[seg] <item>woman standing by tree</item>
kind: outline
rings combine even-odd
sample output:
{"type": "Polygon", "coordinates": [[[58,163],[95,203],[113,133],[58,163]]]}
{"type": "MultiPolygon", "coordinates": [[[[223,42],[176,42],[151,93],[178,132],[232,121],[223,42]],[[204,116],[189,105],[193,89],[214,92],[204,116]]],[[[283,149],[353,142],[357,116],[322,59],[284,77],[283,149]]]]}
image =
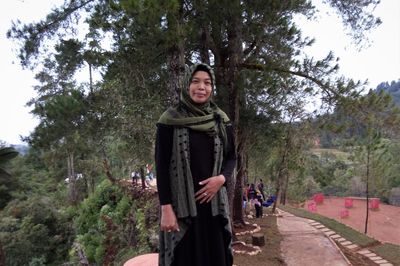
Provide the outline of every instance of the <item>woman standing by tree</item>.
{"type": "Polygon", "coordinates": [[[226,266],[234,264],[231,247],[231,231],[229,217],[229,207],[226,189],[224,185],[226,180],[231,177],[236,163],[233,139],[233,131],[228,117],[212,100],[215,81],[214,74],[211,68],[205,64],[199,64],[194,66],[187,76],[187,89],[182,89],[180,100],[177,106],[169,108],[161,117],[157,125],[156,159],[157,183],[161,208],[159,265],[192,266],[226,266]]]}

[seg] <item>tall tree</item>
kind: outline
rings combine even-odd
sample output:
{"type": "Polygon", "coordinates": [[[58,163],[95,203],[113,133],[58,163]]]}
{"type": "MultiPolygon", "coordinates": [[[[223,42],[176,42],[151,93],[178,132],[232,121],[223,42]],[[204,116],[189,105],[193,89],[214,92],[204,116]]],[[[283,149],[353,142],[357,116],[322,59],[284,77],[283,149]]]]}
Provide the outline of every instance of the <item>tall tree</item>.
{"type": "Polygon", "coordinates": [[[371,178],[377,178],[370,175],[373,173],[373,161],[375,155],[379,154],[378,150],[382,150],[382,141],[384,136],[397,135],[400,124],[400,109],[394,105],[394,103],[389,95],[381,91],[377,94],[371,90],[368,94],[358,99],[346,103],[344,107],[346,110],[348,115],[354,117],[358,122],[353,125],[361,127],[361,135],[357,142],[356,142],[363,151],[362,156],[360,161],[364,164],[365,171],[364,176],[365,177],[366,189],[365,193],[367,202],[366,207],[366,215],[364,233],[366,234],[368,230],[370,188],[371,178]]]}
{"type": "MultiPolygon", "coordinates": [[[[331,53],[319,61],[312,58],[298,59],[304,47],[312,44],[312,40],[302,38],[300,29],[293,22],[294,15],[302,14],[312,19],[313,6],[308,0],[290,1],[271,0],[266,2],[258,1],[168,1],[168,2],[152,0],[140,1],[123,1],[82,0],[67,2],[59,8],[54,10],[42,22],[26,25],[14,24],[8,35],[23,42],[20,54],[23,66],[32,66],[32,60],[39,55],[46,39],[74,26],[71,22],[78,18],[79,10],[86,10],[88,26],[98,42],[109,32],[112,37],[112,49],[109,53],[110,62],[105,64],[103,88],[98,92],[106,96],[103,103],[107,105],[107,100],[114,104],[102,114],[103,121],[108,125],[123,128],[112,131],[119,137],[123,137],[128,145],[132,137],[127,132],[135,132],[131,125],[146,125],[145,129],[139,131],[144,138],[138,142],[146,143],[143,147],[149,147],[153,140],[149,125],[154,123],[161,111],[156,106],[164,107],[170,100],[172,91],[177,92],[182,85],[180,79],[183,72],[183,63],[191,64],[199,59],[211,62],[216,71],[216,99],[228,113],[235,127],[238,158],[236,188],[234,180],[227,186],[231,193],[235,191],[236,203],[241,202],[243,176],[246,172],[246,140],[252,127],[245,127],[246,123],[241,118],[241,113],[250,109],[248,96],[252,93],[260,102],[288,89],[284,84],[288,78],[295,78],[300,80],[298,88],[289,88],[305,95],[319,95],[325,104],[331,105],[345,96],[357,94],[356,87],[360,84],[337,75],[336,59],[331,53]]],[[[367,11],[368,7],[376,5],[378,0],[349,1],[345,0],[337,1],[326,1],[339,12],[355,34],[355,38],[359,39],[364,30],[371,28],[380,23],[367,11]]],[[[236,204],[238,214],[242,204],[236,204]]],[[[255,109],[253,114],[257,115],[259,110],[255,109]]]]}

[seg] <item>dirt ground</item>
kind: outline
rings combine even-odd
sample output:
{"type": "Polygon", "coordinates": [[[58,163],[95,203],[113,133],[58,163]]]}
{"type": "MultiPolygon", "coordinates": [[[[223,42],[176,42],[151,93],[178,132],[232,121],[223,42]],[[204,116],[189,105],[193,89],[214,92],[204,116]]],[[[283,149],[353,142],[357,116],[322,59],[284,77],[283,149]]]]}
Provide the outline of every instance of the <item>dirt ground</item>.
{"type": "MultiPolygon", "coordinates": [[[[276,216],[269,216],[262,218],[258,218],[247,220],[248,223],[260,225],[261,229],[260,233],[263,233],[265,237],[265,246],[261,247],[263,252],[253,256],[249,255],[235,254],[234,257],[234,264],[238,266],[250,266],[259,265],[278,266],[285,265],[280,253],[280,242],[282,238],[278,230],[276,223],[276,216]]],[[[238,236],[239,241],[242,241],[250,245],[252,241],[251,234],[242,236],[238,236]]]]}
{"type": "MultiPolygon", "coordinates": [[[[316,213],[317,213],[336,220],[351,227],[360,232],[364,233],[366,212],[366,200],[364,199],[353,198],[353,207],[345,209],[344,204],[345,198],[335,197],[325,197],[323,203],[316,206],[316,213]],[[341,218],[340,213],[341,210],[348,210],[350,215],[346,218],[341,218]]],[[[400,245],[400,227],[398,224],[400,220],[400,207],[398,207],[380,203],[378,210],[369,210],[368,235],[371,237],[379,241],[400,245]]],[[[305,206],[306,210],[307,208],[308,201],[305,206]]]]}

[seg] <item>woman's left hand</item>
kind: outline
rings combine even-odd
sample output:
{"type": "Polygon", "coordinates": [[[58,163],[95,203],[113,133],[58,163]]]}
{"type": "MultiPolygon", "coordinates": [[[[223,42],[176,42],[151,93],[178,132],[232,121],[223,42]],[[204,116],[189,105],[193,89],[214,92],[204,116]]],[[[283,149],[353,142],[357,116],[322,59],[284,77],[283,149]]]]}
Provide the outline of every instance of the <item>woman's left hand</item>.
{"type": "Polygon", "coordinates": [[[219,190],[225,182],[225,177],[222,175],[217,175],[219,176],[214,176],[199,182],[200,185],[204,185],[200,190],[196,192],[195,197],[196,201],[200,201],[200,203],[209,202],[210,202],[215,195],[219,190]]]}

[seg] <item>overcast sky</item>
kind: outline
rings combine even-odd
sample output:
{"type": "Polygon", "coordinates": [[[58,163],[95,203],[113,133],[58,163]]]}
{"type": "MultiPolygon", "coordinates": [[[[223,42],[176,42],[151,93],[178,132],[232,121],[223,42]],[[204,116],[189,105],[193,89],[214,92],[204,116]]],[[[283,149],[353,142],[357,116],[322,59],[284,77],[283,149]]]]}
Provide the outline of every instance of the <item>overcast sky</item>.
{"type": "MultiPolygon", "coordinates": [[[[332,50],[340,59],[339,63],[341,73],[350,78],[357,80],[369,80],[369,87],[374,88],[381,82],[399,80],[400,76],[400,0],[383,0],[373,13],[382,18],[383,24],[367,35],[371,41],[370,46],[359,51],[355,46],[351,44],[350,38],[346,36],[340,20],[331,13],[322,12],[317,23],[304,21],[301,23],[304,36],[316,37],[316,43],[306,52],[320,59],[328,54],[332,50]]],[[[58,6],[64,0],[4,0],[0,12],[0,42],[1,46],[0,75],[1,80],[0,97],[0,139],[10,144],[22,144],[20,136],[27,136],[39,122],[30,113],[30,108],[26,107],[26,103],[36,95],[32,87],[35,83],[33,72],[22,70],[15,52],[16,45],[6,38],[6,32],[11,26],[11,21],[18,19],[26,23],[39,20],[47,14],[53,6],[58,6]]],[[[315,0],[314,3],[322,2],[322,0],[315,0]]]]}

